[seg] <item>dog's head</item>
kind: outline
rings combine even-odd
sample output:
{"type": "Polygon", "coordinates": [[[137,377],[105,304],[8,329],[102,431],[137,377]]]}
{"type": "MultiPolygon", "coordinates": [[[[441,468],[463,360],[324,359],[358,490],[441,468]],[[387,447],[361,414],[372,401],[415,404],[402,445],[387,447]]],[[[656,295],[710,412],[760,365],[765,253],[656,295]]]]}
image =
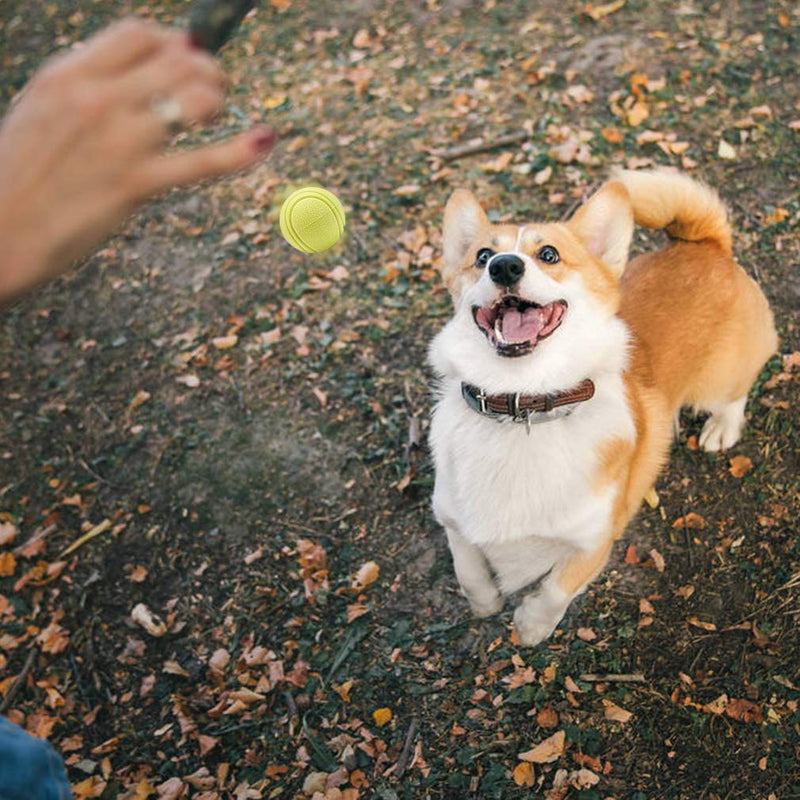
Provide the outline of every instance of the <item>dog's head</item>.
{"type": "Polygon", "coordinates": [[[491,374],[507,373],[512,359],[549,366],[569,361],[588,371],[592,365],[591,355],[603,343],[604,328],[619,308],[619,280],[627,261],[633,226],[633,214],[629,196],[623,184],[612,182],[605,185],[567,223],[531,223],[524,225],[493,225],[471,192],[457,189],[447,204],[444,217],[442,276],[455,304],[456,315],[449,327],[457,327],[463,362],[479,360],[491,374]]]}

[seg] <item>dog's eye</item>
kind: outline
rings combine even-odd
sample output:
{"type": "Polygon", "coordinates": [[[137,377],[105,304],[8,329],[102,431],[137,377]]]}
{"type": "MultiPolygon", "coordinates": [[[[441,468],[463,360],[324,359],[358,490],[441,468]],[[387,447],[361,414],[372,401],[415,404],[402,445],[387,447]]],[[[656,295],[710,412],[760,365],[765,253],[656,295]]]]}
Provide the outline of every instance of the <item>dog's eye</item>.
{"type": "Polygon", "coordinates": [[[492,256],[495,254],[494,251],[488,248],[481,248],[477,253],[476,257],[475,266],[480,269],[484,268],[492,256]]]}
{"type": "Polygon", "coordinates": [[[554,264],[560,261],[560,257],[558,251],[553,247],[548,245],[543,247],[538,251],[537,256],[538,259],[547,264],[554,264]]]}

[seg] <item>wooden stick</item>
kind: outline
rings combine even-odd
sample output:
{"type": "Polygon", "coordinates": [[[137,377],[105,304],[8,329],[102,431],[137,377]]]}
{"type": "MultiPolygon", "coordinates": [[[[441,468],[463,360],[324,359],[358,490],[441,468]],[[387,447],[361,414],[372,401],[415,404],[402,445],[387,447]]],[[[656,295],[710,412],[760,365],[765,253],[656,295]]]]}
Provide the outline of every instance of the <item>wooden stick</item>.
{"type": "Polygon", "coordinates": [[[45,538],[56,529],[56,524],[52,524],[34,533],[25,543],[19,545],[12,551],[14,555],[18,555],[28,547],[45,538]]]}
{"type": "Polygon", "coordinates": [[[0,705],[0,714],[4,714],[10,707],[13,702],[15,697],[22,687],[32,666],[34,659],[38,652],[38,648],[34,646],[30,650],[21,672],[17,677],[3,701],[0,705]]]}
{"type": "Polygon", "coordinates": [[[398,779],[402,778],[404,773],[407,768],[417,728],[417,719],[412,717],[405,739],[403,747],[394,769],[394,776],[398,779]]]}
{"type": "Polygon", "coordinates": [[[642,683],[646,682],[645,676],[641,673],[633,673],[631,674],[583,674],[579,675],[579,679],[589,682],[606,682],[629,683],[642,683]]]}
{"type": "Polygon", "coordinates": [[[73,552],[90,540],[103,533],[111,527],[111,520],[105,519],[85,534],[77,539],[73,543],[63,550],[59,556],[60,559],[73,552]]]}
{"type": "Polygon", "coordinates": [[[519,131],[488,141],[483,139],[476,142],[472,142],[447,149],[439,151],[431,151],[431,154],[445,161],[451,161],[471,155],[488,151],[499,148],[521,143],[529,139],[531,135],[526,131],[519,131]]]}

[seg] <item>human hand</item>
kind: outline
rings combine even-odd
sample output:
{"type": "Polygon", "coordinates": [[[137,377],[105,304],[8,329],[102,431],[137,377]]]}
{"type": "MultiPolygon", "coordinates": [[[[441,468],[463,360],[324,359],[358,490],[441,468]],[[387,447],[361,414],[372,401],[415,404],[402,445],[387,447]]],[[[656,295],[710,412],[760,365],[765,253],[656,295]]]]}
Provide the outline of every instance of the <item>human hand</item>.
{"type": "Polygon", "coordinates": [[[274,131],[258,127],[219,143],[167,154],[164,150],[175,129],[213,117],[222,107],[225,79],[214,58],[192,46],[186,33],[136,19],[126,19],[111,25],[76,49],[49,61],[35,74],[0,126],[0,303],[12,299],[67,268],[73,260],[87,254],[145,199],[165,189],[224,175],[247,167],[270,151],[276,139],[274,131]]]}

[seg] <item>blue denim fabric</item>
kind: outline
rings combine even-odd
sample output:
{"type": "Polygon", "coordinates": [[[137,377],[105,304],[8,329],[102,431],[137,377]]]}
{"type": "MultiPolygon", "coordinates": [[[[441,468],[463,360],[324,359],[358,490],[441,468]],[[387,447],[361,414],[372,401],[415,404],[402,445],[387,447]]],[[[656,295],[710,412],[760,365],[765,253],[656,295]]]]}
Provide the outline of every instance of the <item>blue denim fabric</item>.
{"type": "Polygon", "coordinates": [[[0,716],[0,800],[71,800],[72,795],[62,760],[47,742],[33,737],[17,726],[0,716]]]}

